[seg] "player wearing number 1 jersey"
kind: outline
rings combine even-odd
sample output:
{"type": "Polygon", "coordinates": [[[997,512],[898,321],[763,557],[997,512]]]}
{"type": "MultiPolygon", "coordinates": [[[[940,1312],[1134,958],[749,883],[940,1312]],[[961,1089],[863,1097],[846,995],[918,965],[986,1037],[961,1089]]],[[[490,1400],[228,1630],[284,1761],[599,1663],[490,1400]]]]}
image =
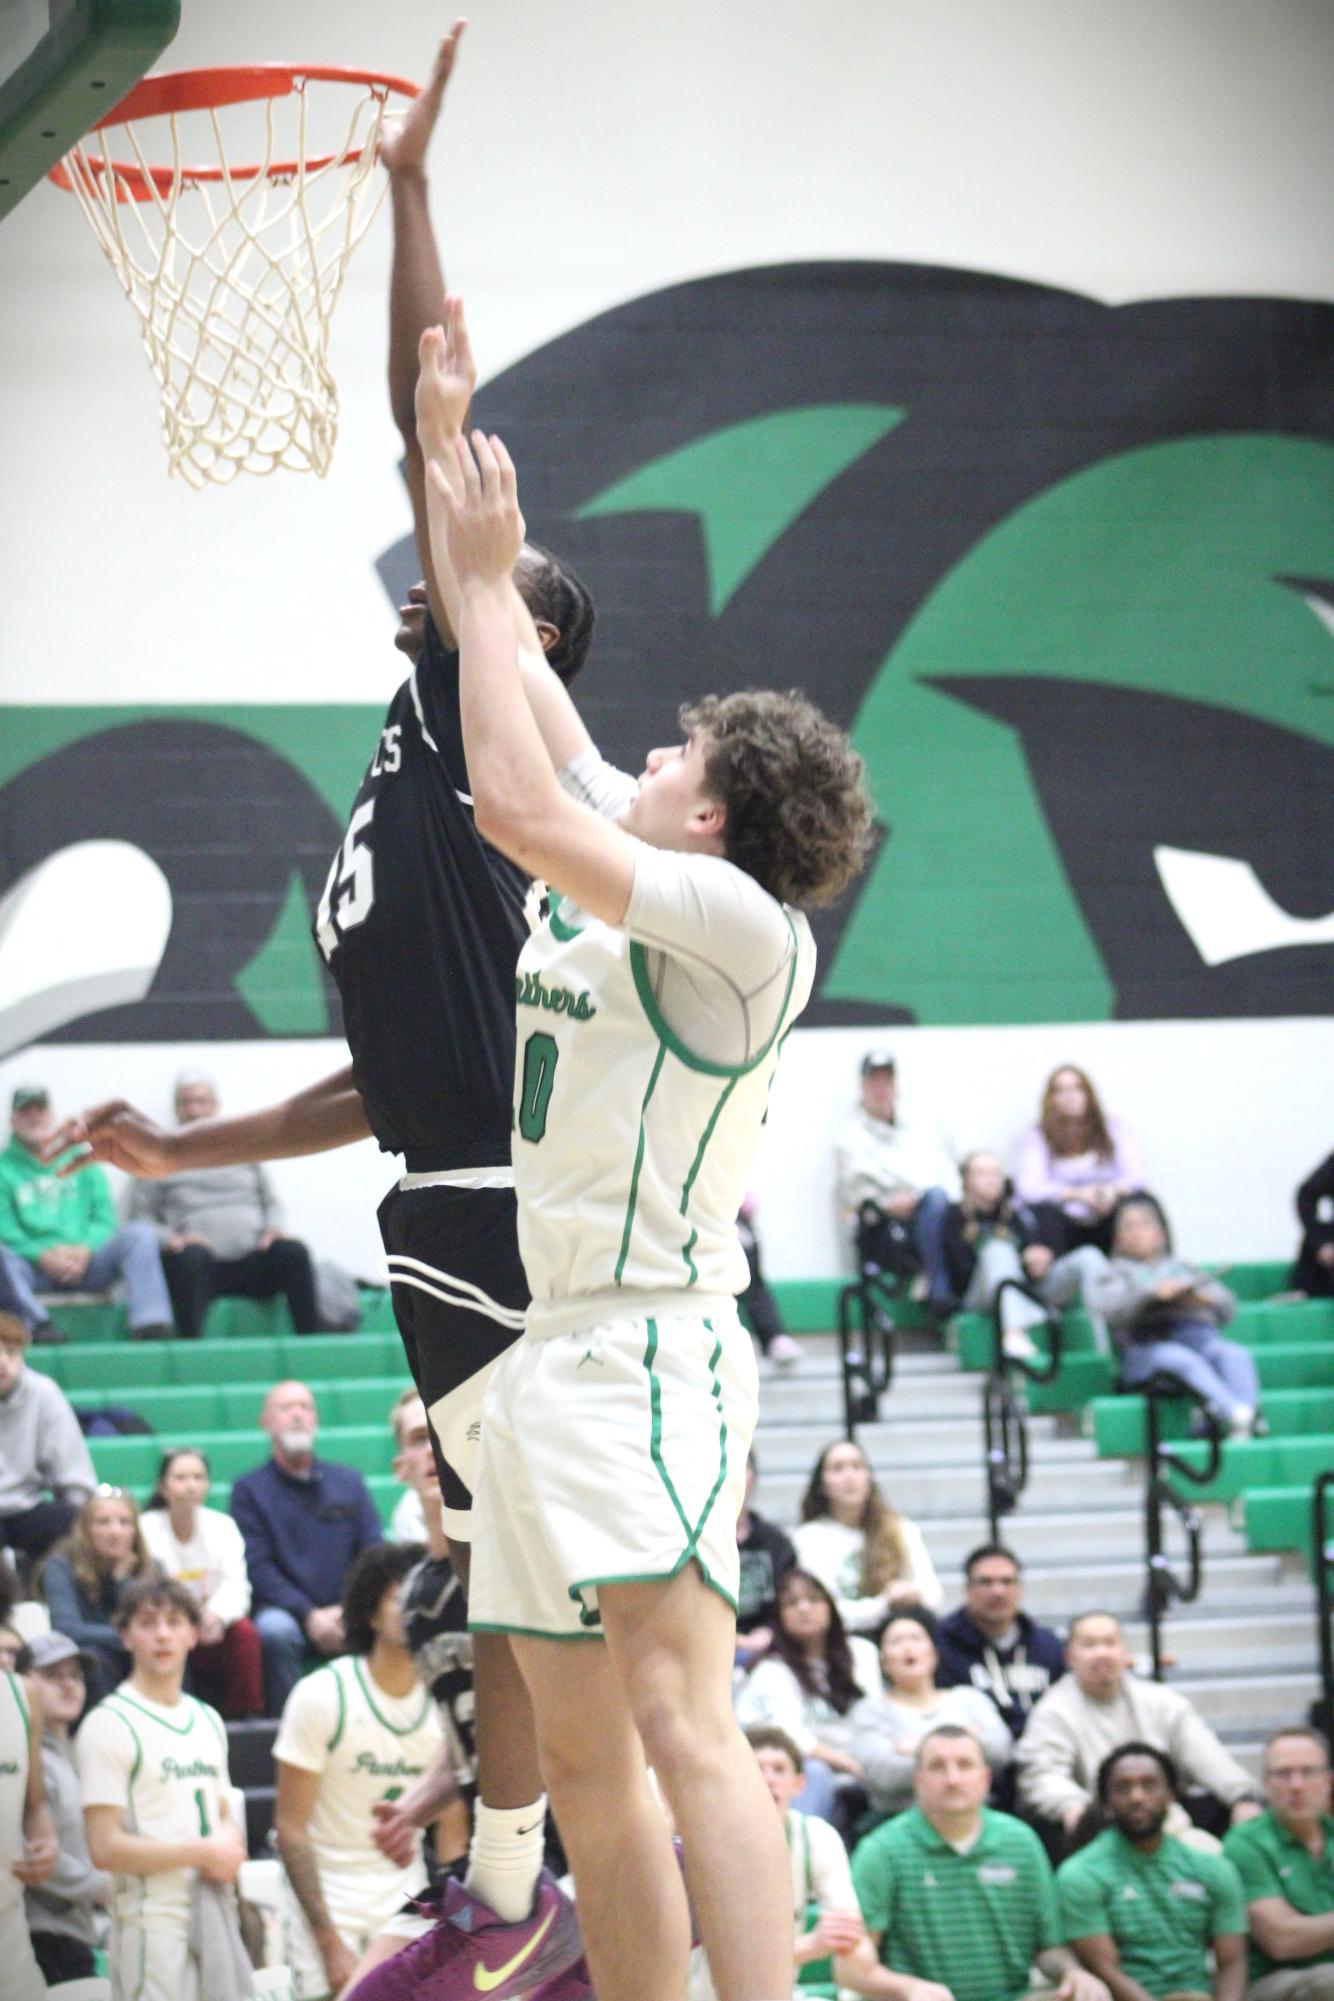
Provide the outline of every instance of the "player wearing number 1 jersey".
{"type": "Polygon", "coordinates": [[[226,1732],[218,1713],[182,1691],[186,1662],[198,1636],[198,1608],[192,1595],[175,1580],[149,1579],[129,1586],[115,1617],[133,1664],[129,1678],[88,1714],[75,1740],[91,1859],[112,1876],[108,1962],[114,2001],[196,2001],[200,1991],[199,1941],[207,1935],[210,1951],[226,1951],[233,1959],[232,1991],[247,1992],[248,1968],[230,1892],[247,1850],[231,1815],[226,1732]],[[215,1923],[202,1930],[195,1909],[198,1877],[217,1888],[210,1895],[215,1923]]]}

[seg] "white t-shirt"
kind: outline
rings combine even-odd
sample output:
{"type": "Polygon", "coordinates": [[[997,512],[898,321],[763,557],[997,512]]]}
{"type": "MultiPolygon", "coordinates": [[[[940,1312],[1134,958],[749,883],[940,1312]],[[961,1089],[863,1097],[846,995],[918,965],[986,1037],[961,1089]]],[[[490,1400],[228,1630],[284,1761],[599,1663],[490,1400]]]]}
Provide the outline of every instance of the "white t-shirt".
{"type": "Polygon", "coordinates": [[[427,1542],[427,1530],[421,1498],[415,1489],[408,1487],[396,1503],[391,1516],[389,1528],[389,1541],[402,1544],[423,1543],[427,1542]]]}
{"type": "MultiPolygon", "coordinates": [[[[665,1295],[680,1306],[691,1292],[708,1306],[745,1288],[748,1271],[734,1230],[764,1118],[782,1036],[804,1007],[814,980],[815,948],[804,916],[780,904],[745,873],[720,857],[667,851],[636,843],[634,883],[623,925],[611,926],[558,899],[550,917],[523,946],[516,981],[518,1039],[513,1152],[522,1254],[534,1297],[533,1323],[551,1319],[543,1310],[590,1296],[665,1295]]],[[[561,774],[566,789],[613,817],[626,803],[591,750],[561,774]]]]}
{"type": "Polygon", "coordinates": [[[372,1840],[372,1809],[377,1801],[398,1797],[431,1766],[445,1737],[438,1710],[428,1690],[417,1685],[407,1697],[392,1697],[372,1681],[365,1658],[346,1655],[304,1677],[287,1700],[274,1749],[275,1760],[322,1776],[308,1831],[333,1923],[368,1930],[391,1917],[404,1900],[417,1894],[427,1881],[420,1850],[408,1867],[400,1868],[383,1855],[372,1840]]]}
{"type": "MultiPolygon", "coordinates": [[[[889,1610],[890,1585],[874,1596],[862,1596],[860,1570],[865,1531],[825,1516],[797,1525],[791,1533],[799,1566],[819,1579],[836,1599],[843,1623],[849,1631],[868,1631],[882,1624],[889,1610]]],[[[917,1525],[904,1516],[898,1517],[906,1558],[905,1571],[893,1583],[910,1585],[918,1592],[921,1604],[934,1613],[942,1606],[944,1591],[917,1525]]]]}
{"type": "Polygon", "coordinates": [[[241,1530],[229,1514],[203,1506],[196,1511],[194,1533],[184,1544],[175,1535],[167,1509],[147,1508],[140,1519],[149,1553],[167,1575],[185,1584],[202,1608],[212,1611],[227,1626],[248,1613],[252,1597],[241,1530]]]}
{"type": "MultiPolygon", "coordinates": [[[[125,1830],[167,1843],[182,1843],[217,1833],[226,1817],[223,1803],[229,1788],[226,1732],[214,1709],[185,1694],[172,1706],[157,1703],[124,1684],[94,1708],[77,1732],[75,1749],[84,1807],[104,1805],[123,1809],[125,1830]]],[[[153,1875],[113,1875],[110,1909],[116,1923],[179,1931],[189,1924],[192,1870],[184,1868],[153,1875]]]]}
{"type": "MultiPolygon", "coordinates": [[[[805,1756],[820,1742],[841,1751],[850,1749],[852,1731],[851,1716],[855,1703],[841,1716],[824,1696],[807,1692],[786,1663],[773,1656],[763,1657],[739,1685],[734,1697],[735,1713],[742,1728],[766,1724],[784,1729],[805,1756]]],[[[862,1696],[880,1695],[884,1689],[876,1647],[867,1639],[852,1636],[849,1641],[854,1679],[862,1696]]]]}

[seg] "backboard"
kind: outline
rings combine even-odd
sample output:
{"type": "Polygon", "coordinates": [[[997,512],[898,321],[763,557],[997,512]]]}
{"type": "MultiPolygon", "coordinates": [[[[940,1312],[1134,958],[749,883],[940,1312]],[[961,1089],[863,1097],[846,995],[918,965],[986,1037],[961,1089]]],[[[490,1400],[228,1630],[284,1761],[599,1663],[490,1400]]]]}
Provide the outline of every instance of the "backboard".
{"type": "Polygon", "coordinates": [[[0,0],[0,219],[7,215],[68,149],[138,81],[172,40],[180,21],[180,0],[0,0]]]}

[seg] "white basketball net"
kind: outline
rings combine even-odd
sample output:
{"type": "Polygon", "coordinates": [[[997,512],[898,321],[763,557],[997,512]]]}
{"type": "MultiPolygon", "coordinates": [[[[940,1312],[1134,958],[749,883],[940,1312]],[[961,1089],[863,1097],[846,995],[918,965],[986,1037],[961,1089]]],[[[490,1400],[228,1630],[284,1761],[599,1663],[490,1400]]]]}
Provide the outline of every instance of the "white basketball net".
{"type": "Polygon", "coordinates": [[[171,472],[196,488],[283,468],[327,474],[337,433],[339,396],[327,359],[330,320],[351,254],[374,218],[388,183],[374,163],[386,101],[383,88],[358,84],[350,121],[333,144],[308,147],[311,91],[320,90],[323,111],[350,87],[299,79],[290,95],[249,104],[160,115],[141,123],[171,136],[156,158],[168,151],[171,181],[159,188],[134,122],[91,132],[64,160],[72,186],[139,319],[142,339],[161,391],[163,436],[171,472]],[[229,165],[224,124],[242,124],[249,113],[247,166],[259,162],[260,172],[238,179],[229,165]],[[203,138],[211,127],[221,172],[215,180],[194,178],[203,138]],[[124,192],[133,183],[116,171],[113,158],[138,169],[150,190],[146,200],[124,192]],[[283,162],[296,164],[289,174],[273,172],[283,162]]]}

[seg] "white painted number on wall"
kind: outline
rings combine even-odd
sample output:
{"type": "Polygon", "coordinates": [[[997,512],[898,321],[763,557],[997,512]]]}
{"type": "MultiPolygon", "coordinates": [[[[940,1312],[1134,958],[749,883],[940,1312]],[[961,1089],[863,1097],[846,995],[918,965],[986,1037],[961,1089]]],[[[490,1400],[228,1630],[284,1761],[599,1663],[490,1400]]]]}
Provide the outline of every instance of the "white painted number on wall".
{"type": "Polygon", "coordinates": [[[362,837],[370,826],[375,802],[371,798],[354,810],[343,842],[331,865],[317,911],[316,932],[318,943],[326,961],[330,960],[343,934],[366,919],[374,903],[374,873],[371,849],[362,837]]]}

